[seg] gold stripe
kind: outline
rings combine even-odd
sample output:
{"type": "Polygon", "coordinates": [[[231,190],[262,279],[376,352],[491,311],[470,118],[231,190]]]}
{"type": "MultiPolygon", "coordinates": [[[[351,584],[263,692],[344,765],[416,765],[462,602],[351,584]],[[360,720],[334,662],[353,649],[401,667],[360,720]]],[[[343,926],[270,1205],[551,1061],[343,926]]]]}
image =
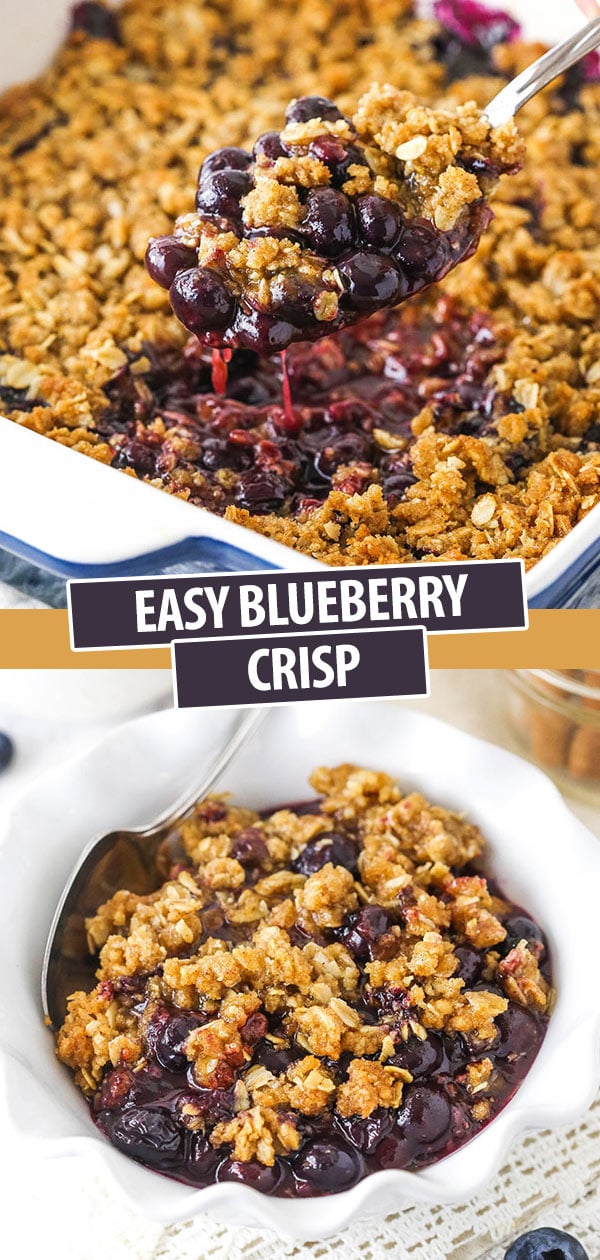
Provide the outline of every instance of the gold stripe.
{"type": "MultiPolygon", "coordinates": [[[[528,632],[481,633],[457,635],[435,635],[428,638],[431,668],[575,668],[600,669],[600,610],[531,611],[528,632]]],[[[167,648],[120,651],[72,652],[69,643],[67,612],[62,610],[5,610],[0,613],[0,668],[170,668],[170,653],[167,648]]]]}

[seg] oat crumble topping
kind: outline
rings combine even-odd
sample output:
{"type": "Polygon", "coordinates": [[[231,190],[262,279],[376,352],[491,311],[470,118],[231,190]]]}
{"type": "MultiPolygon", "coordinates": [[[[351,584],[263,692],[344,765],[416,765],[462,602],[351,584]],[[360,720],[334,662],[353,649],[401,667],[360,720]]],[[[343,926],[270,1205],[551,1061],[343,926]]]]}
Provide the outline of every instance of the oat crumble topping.
{"type": "Polygon", "coordinates": [[[305,805],[259,815],[218,796],[202,801],[163,856],[170,867],[165,883],[149,896],[120,890],[87,921],[89,950],[97,957],[97,987],[72,994],[57,1040],[57,1052],[86,1094],[99,1127],[119,1148],[142,1162],[197,1185],[231,1177],[281,1194],[334,1191],[381,1167],[418,1167],[448,1153],[476,1132],[511,1097],[540,1046],[552,1003],[551,976],[544,936],[532,919],[508,901],[475,867],[485,843],[479,830],[464,818],[400,788],[387,774],[349,765],[316,769],[310,783],[319,796],[305,805]],[[316,1179],[315,1160],[325,1180],[316,1179]]]}

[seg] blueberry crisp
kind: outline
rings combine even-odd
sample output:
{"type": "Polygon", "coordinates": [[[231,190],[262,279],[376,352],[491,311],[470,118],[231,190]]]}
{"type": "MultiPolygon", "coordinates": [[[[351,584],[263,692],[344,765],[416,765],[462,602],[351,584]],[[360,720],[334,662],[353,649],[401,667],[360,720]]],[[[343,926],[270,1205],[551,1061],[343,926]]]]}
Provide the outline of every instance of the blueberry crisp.
{"type": "Polygon", "coordinates": [[[35,83],[12,88],[0,98],[0,411],[10,419],[157,488],[327,563],[335,565],[519,557],[531,568],[600,503],[600,80],[598,59],[590,58],[529,103],[518,117],[526,153],[511,128],[489,135],[480,113],[503,84],[541,52],[522,41],[516,22],[471,0],[436,0],[434,18],[417,18],[412,0],[189,0],[128,0],[117,9],[89,0],[74,7],[71,34],[52,65],[35,83]]]}
{"type": "Polygon", "coordinates": [[[72,994],[57,1040],[58,1057],[73,1071],[98,1127],[117,1148],[143,1164],[197,1187],[231,1179],[276,1196],[305,1196],[339,1192],[379,1169],[418,1169],[447,1155],[478,1133],[512,1097],[540,1049],[552,1007],[551,965],[541,928],[480,871],[483,835],[462,816],[429,803],[418,793],[403,794],[389,775],[346,764],[312,773],[313,801],[260,814],[216,796],[201,801],[169,850],[165,884],[147,896],[120,890],[87,921],[88,944],[98,963],[96,988],[72,994]]]}
{"type": "Polygon", "coordinates": [[[306,95],[289,104],[284,130],[268,132],[257,140],[252,151],[227,146],[210,154],[200,166],[195,213],[180,217],[173,234],[151,240],[145,259],[149,274],[170,293],[172,309],[184,325],[208,345],[246,348],[268,355],[294,342],[320,338],[383,307],[393,307],[445,275],[473,251],[492,215],[483,199],[495,186],[501,172],[519,170],[524,150],[513,122],[493,130],[473,102],[447,113],[420,106],[413,94],[388,85],[373,85],[361,98],[351,121],[329,99],[306,95]]]}

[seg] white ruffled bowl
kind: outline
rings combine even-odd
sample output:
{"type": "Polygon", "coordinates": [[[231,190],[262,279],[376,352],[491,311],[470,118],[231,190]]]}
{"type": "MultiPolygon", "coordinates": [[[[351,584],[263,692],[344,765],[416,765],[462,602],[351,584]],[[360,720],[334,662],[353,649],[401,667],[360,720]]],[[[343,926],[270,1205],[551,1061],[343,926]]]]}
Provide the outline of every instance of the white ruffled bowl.
{"type": "Polygon", "coordinates": [[[38,985],[44,941],[60,891],[82,846],[98,831],[144,823],[178,795],[202,757],[209,757],[237,719],[231,712],[169,711],[145,717],[114,730],[93,752],[48,774],[27,790],[5,824],[0,851],[0,956],[2,960],[0,1063],[4,1087],[5,1143],[26,1142],[28,1149],[51,1156],[77,1156],[102,1162],[123,1194],[144,1214],[167,1224],[205,1212],[218,1220],[267,1228],[299,1240],[323,1238],[358,1218],[383,1214],[415,1202],[444,1203],[469,1200],[494,1175],[512,1143],[527,1130],[574,1122],[589,1106],[599,1083],[600,999],[597,970],[600,852],[597,842],[568,810],[555,787],[542,773],[515,756],[428,717],[404,710],[397,704],[301,704],[274,710],[221,782],[240,801],[260,808],[306,797],[306,776],[315,765],[352,761],[388,771],[407,789],[417,788],[434,801],[465,813],[482,828],[489,842],[488,862],[508,894],[534,914],[549,934],[559,998],[541,1052],[514,1099],[488,1127],[457,1152],[425,1170],[377,1172],[341,1195],[298,1201],[265,1197],[242,1185],[227,1182],[198,1191],[142,1168],[113,1148],[95,1129],[82,1096],[54,1055],[51,1034],[43,1027],[38,985]]]}

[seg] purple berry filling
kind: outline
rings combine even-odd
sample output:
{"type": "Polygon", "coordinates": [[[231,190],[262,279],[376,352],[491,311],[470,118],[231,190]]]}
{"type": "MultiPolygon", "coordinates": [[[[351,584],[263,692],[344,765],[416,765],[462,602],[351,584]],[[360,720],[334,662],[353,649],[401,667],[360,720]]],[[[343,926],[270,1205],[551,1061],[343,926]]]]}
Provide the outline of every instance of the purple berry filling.
{"type": "MultiPolygon", "coordinates": [[[[191,501],[221,514],[232,504],[254,513],[298,514],[319,506],[333,488],[356,490],[378,481],[391,507],[400,502],[413,482],[411,420],[427,401],[437,430],[483,437],[494,433],[497,420],[517,406],[510,396],[499,393],[489,382],[490,369],[504,352],[487,317],[478,314],[464,319],[458,306],[443,298],[432,315],[415,320],[409,308],[376,313],[370,320],[312,345],[295,345],[287,353],[286,367],[292,408],[282,408],[282,374],[278,359],[263,360],[245,351],[235,351],[229,364],[226,396],[213,393],[211,354],[198,348],[185,355],[143,346],[150,366],[140,373],[125,367],[107,385],[108,404],[97,431],[114,448],[113,465],[176,487],[180,478],[191,501]],[[394,436],[394,446],[384,446],[376,439],[379,429],[394,436]],[[156,420],[164,425],[164,436],[157,433],[156,420]]],[[[229,297],[210,273],[187,268],[178,273],[172,289],[183,293],[189,285],[227,319],[229,297]]],[[[515,480],[522,470],[515,463],[515,480]]]]}

